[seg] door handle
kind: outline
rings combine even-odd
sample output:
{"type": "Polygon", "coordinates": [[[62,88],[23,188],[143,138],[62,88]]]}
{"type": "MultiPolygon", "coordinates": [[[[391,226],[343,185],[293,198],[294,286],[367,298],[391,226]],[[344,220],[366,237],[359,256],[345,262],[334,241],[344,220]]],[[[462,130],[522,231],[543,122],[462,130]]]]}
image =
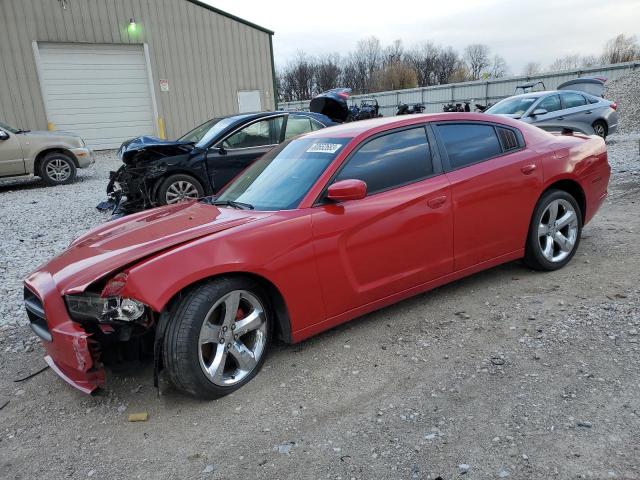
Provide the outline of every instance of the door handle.
{"type": "Polygon", "coordinates": [[[564,117],[562,116],[558,117],[557,116],[557,120],[564,120],[564,117]]]}
{"type": "Polygon", "coordinates": [[[591,111],[586,111],[585,114],[590,114],[593,112],[591,111]]]}
{"type": "Polygon", "coordinates": [[[440,207],[446,202],[447,198],[446,196],[440,196],[428,200],[427,203],[430,208],[436,209],[440,207]]]}
{"type": "Polygon", "coordinates": [[[528,165],[521,167],[521,172],[526,175],[529,175],[533,173],[536,169],[536,165],[532,164],[528,165]]]}

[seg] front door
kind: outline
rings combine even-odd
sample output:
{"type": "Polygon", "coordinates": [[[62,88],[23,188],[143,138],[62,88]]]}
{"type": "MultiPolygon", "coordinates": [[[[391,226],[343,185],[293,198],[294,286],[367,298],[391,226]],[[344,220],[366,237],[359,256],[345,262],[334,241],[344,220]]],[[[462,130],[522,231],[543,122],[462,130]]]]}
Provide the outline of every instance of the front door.
{"type": "Polygon", "coordinates": [[[314,245],[327,315],[331,317],[450,273],[453,269],[451,204],[448,180],[433,163],[424,126],[419,126],[382,135],[365,142],[346,161],[334,180],[359,179],[367,183],[367,198],[316,206],[312,214],[314,245]]]}
{"type": "Polygon", "coordinates": [[[208,174],[215,194],[247,167],[282,141],[282,128],[284,117],[280,115],[255,121],[235,132],[219,143],[208,150],[206,159],[208,174]]]}
{"type": "Polygon", "coordinates": [[[4,176],[21,175],[26,173],[22,149],[18,135],[9,132],[3,129],[0,129],[0,176],[4,176]]]}

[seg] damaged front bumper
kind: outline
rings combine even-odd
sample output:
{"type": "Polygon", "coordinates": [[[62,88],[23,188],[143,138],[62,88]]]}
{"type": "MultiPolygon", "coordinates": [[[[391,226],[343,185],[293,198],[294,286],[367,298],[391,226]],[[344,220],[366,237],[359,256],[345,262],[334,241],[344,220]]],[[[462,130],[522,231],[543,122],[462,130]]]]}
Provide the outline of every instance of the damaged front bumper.
{"type": "Polygon", "coordinates": [[[155,192],[157,181],[167,170],[159,167],[153,168],[140,167],[136,168],[123,164],[118,170],[110,172],[110,178],[107,188],[107,200],[101,203],[96,207],[100,210],[107,210],[111,209],[114,216],[122,216],[144,210],[156,206],[155,197],[155,192]]]}
{"type": "Polygon", "coordinates": [[[105,371],[99,360],[99,355],[96,342],[91,339],[91,335],[69,317],[63,297],[58,291],[51,275],[45,272],[38,272],[25,281],[25,305],[32,330],[42,339],[42,343],[48,354],[44,359],[54,371],[65,381],[82,392],[90,394],[105,383],[105,371]]]}

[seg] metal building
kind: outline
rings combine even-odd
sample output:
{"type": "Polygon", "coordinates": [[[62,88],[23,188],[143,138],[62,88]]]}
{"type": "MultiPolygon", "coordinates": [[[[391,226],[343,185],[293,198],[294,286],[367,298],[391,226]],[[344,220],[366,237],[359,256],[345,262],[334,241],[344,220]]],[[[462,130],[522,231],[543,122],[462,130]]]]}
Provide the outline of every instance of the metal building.
{"type": "Polygon", "coordinates": [[[212,117],[240,112],[274,109],[274,69],[271,31],[195,0],[0,0],[0,122],[24,129],[73,131],[81,135],[89,145],[96,149],[117,148],[124,139],[142,135],[155,135],[173,139],[212,117]]]}

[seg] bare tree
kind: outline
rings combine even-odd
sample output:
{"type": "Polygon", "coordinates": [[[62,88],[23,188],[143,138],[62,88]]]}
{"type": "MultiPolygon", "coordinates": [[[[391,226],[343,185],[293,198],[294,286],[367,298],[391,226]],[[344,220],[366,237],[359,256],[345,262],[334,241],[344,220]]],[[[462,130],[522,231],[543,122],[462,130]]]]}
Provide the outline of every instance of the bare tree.
{"type": "Polygon", "coordinates": [[[572,70],[580,68],[580,64],[581,58],[577,53],[572,55],[567,55],[563,57],[558,58],[549,66],[548,70],[551,71],[572,70]]]}
{"type": "Polygon", "coordinates": [[[382,64],[387,65],[396,64],[404,60],[404,49],[403,45],[402,40],[398,39],[394,41],[388,46],[384,49],[383,60],[382,64]]]}
{"type": "Polygon", "coordinates": [[[617,63],[631,61],[640,59],[640,46],[638,43],[636,36],[627,36],[623,34],[620,34],[609,40],[605,45],[604,50],[602,55],[604,63],[617,63]]]}
{"type": "Polygon", "coordinates": [[[482,44],[470,44],[465,49],[464,58],[467,64],[471,80],[479,80],[483,71],[490,65],[489,54],[489,46],[482,44]]]}
{"type": "Polygon", "coordinates": [[[342,70],[340,65],[341,61],[340,55],[336,53],[324,56],[318,59],[316,63],[315,76],[315,90],[317,94],[327,90],[338,87],[341,80],[342,70]]]}
{"type": "Polygon", "coordinates": [[[540,74],[542,71],[542,66],[537,62],[528,62],[524,67],[523,71],[523,75],[528,76],[534,76],[540,74]]]}
{"type": "Polygon", "coordinates": [[[437,79],[436,70],[438,59],[440,52],[440,48],[432,43],[424,43],[406,53],[405,60],[408,64],[412,66],[416,73],[417,79],[418,86],[427,86],[437,84],[437,79]]]}
{"type": "Polygon", "coordinates": [[[436,84],[445,84],[450,82],[454,72],[458,69],[460,61],[458,54],[452,47],[448,47],[441,49],[438,55],[435,67],[436,84]]]}
{"type": "Polygon", "coordinates": [[[488,72],[488,76],[491,78],[502,78],[506,75],[508,71],[508,67],[505,60],[502,56],[495,54],[492,60],[492,63],[488,72]]]}
{"type": "Polygon", "coordinates": [[[580,67],[589,68],[587,67],[592,67],[602,64],[601,59],[594,55],[586,55],[588,56],[583,56],[580,60],[580,67]]]}
{"type": "Polygon", "coordinates": [[[298,51],[295,58],[287,64],[281,74],[280,81],[282,96],[286,101],[307,99],[312,97],[314,90],[315,60],[302,51],[298,51]]]}

